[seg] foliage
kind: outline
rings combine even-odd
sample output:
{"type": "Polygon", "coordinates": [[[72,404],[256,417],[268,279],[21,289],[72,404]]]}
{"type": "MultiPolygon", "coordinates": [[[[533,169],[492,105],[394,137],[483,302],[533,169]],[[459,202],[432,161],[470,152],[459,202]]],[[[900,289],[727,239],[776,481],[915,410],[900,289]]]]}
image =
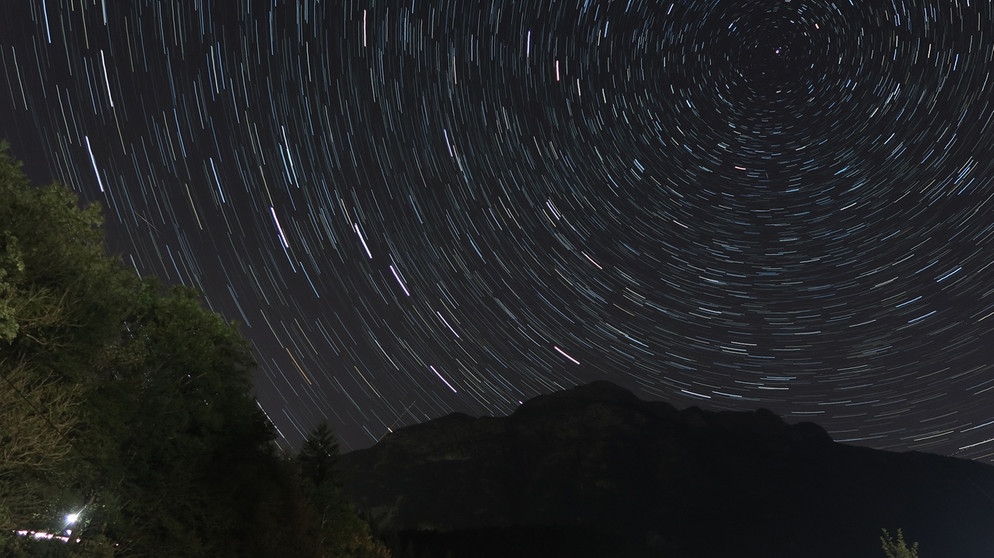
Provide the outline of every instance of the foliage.
{"type": "Polygon", "coordinates": [[[75,194],[57,185],[34,189],[21,170],[21,164],[10,157],[6,143],[0,145],[0,434],[0,528],[16,525],[32,527],[45,516],[54,490],[66,483],[72,468],[67,461],[72,450],[72,433],[79,420],[80,394],[95,360],[116,331],[128,300],[119,294],[132,279],[115,260],[104,255],[99,207],[79,208],[75,194]]]}
{"type": "Polygon", "coordinates": [[[245,526],[247,510],[253,505],[254,492],[240,489],[243,482],[253,487],[259,475],[265,476],[272,432],[251,396],[250,367],[252,362],[248,348],[233,326],[201,308],[196,293],[184,288],[164,289],[154,284],[143,286],[118,344],[108,354],[101,380],[86,395],[85,425],[81,427],[89,442],[81,451],[83,465],[89,472],[82,487],[85,493],[108,495],[112,486],[116,503],[94,510],[94,515],[108,524],[108,533],[131,553],[148,555],[154,551],[187,556],[224,556],[232,550],[218,547],[218,541],[227,546],[245,526]]]}
{"type": "Polygon", "coordinates": [[[43,513],[49,485],[56,481],[60,469],[71,448],[66,437],[76,418],[76,390],[58,385],[51,377],[38,377],[22,362],[12,366],[4,366],[0,383],[0,525],[8,527],[29,525],[35,517],[43,513]]]}
{"type": "Polygon", "coordinates": [[[904,538],[902,530],[898,528],[895,540],[886,529],[883,529],[881,539],[882,547],[887,558],[918,558],[918,543],[916,542],[908,546],[904,538]]]}
{"type": "Polygon", "coordinates": [[[40,188],[33,188],[21,170],[21,164],[9,157],[6,144],[0,144],[0,293],[0,343],[4,343],[4,361],[18,362],[29,357],[33,368],[56,372],[70,379],[81,379],[73,375],[85,372],[80,366],[61,366],[65,364],[81,364],[99,354],[118,328],[129,299],[121,291],[134,285],[135,279],[124,271],[119,261],[105,254],[101,227],[102,219],[98,205],[79,207],[76,194],[56,184],[40,188]]]}

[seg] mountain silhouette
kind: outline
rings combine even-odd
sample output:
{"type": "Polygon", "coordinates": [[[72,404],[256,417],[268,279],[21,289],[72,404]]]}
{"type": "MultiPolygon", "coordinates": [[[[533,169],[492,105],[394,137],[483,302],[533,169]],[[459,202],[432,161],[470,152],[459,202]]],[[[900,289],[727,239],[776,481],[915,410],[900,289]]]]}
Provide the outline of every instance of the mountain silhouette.
{"type": "Polygon", "coordinates": [[[989,558],[994,555],[994,467],[970,461],[916,452],[896,453],[836,443],[814,423],[789,424],[765,408],[750,412],[711,412],[694,407],[678,410],[665,402],[644,401],[613,383],[602,381],[530,399],[508,417],[473,417],[457,413],[392,432],[373,447],[344,454],[341,460],[346,493],[404,556],[474,557],[527,556],[841,558],[881,558],[880,528],[903,529],[908,541],[919,541],[921,558],[989,558]]]}

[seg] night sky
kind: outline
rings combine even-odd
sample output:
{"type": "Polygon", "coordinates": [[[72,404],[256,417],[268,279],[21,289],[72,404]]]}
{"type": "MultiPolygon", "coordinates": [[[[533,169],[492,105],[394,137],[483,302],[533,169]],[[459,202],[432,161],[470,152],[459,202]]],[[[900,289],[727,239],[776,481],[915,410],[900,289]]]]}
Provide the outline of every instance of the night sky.
{"type": "Polygon", "coordinates": [[[679,0],[466,1],[4,0],[0,28],[0,131],[36,182],[60,181],[105,208],[109,248],[139,273],[201,288],[210,308],[241,324],[260,362],[256,383],[260,404],[291,446],[326,417],[348,450],[368,446],[395,428],[456,411],[501,416],[535,395],[603,378],[678,407],[748,410],[766,406],[791,421],[815,420],[838,440],[894,450],[914,449],[994,462],[994,7],[985,0],[679,0]]]}

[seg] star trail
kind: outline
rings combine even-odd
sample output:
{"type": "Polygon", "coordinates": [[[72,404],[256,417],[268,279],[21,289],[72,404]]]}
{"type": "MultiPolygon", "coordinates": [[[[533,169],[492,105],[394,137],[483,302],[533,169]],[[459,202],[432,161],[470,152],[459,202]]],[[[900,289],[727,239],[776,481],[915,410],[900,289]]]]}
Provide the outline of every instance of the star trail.
{"type": "Polygon", "coordinates": [[[449,413],[506,414],[532,395],[606,378],[649,398],[713,409],[769,408],[791,421],[812,420],[826,427],[837,441],[994,461],[994,58],[994,7],[987,1],[723,0],[293,1],[11,0],[0,25],[1,131],[36,182],[58,180],[105,208],[110,249],[138,273],[200,288],[210,308],[240,323],[259,360],[256,384],[260,404],[290,446],[326,417],[349,450],[370,445],[392,429],[449,413]]]}

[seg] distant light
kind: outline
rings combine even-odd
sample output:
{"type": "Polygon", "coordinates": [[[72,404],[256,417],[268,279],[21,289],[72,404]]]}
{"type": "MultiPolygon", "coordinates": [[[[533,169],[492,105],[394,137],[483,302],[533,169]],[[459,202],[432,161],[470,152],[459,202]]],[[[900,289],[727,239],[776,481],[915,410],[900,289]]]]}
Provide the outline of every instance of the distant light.
{"type": "Polygon", "coordinates": [[[66,523],[69,524],[75,523],[77,521],[80,514],[78,512],[76,513],[71,513],[66,516],[66,523]]]}

